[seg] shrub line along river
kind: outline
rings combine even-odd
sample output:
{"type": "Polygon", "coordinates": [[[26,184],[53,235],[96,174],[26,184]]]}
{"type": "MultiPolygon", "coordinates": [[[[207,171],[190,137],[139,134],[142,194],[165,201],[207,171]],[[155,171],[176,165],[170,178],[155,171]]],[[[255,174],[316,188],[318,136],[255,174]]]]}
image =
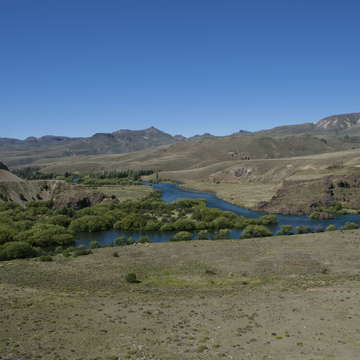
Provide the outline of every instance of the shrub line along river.
{"type": "MultiPolygon", "coordinates": [[[[194,199],[200,198],[205,199],[208,207],[233,212],[239,215],[250,218],[257,218],[266,214],[264,213],[243,208],[220,199],[214,195],[209,193],[182,189],[175,184],[156,184],[144,183],[151,186],[156,190],[161,191],[161,198],[166,202],[172,202],[176,200],[185,198],[194,199]]],[[[136,242],[142,235],[147,235],[151,242],[166,242],[170,240],[176,232],[125,232],[110,230],[106,231],[93,233],[83,233],[78,235],[76,239],[76,245],[82,245],[89,246],[90,242],[97,241],[99,245],[104,245],[111,244],[118,237],[122,236],[127,237],[132,237],[136,242]]],[[[349,214],[338,216],[334,219],[318,220],[313,220],[306,216],[286,215],[277,215],[278,224],[270,228],[274,235],[282,225],[290,225],[294,227],[299,226],[309,226],[313,232],[321,229],[325,229],[328,225],[333,224],[338,228],[342,226],[347,222],[353,222],[360,225],[360,214],[349,214]]],[[[239,239],[241,234],[241,230],[234,229],[230,231],[230,238],[239,239]]],[[[194,231],[194,238],[196,237],[194,231]]]]}

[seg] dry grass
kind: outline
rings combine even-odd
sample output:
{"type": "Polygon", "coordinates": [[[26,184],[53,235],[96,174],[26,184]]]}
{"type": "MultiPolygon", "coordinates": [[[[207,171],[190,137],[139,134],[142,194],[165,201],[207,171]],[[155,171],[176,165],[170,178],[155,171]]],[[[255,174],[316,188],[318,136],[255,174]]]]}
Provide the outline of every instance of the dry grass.
{"type": "Polygon", "coordinates": [[[184,188],[213,193],[215,193],[217,197],[246,208],[252,208],[261,201],[270,200],[277,190],[277,186],[272,184],[262,184],[250,183],[228,182],[215,183],[207,182],[190,182],[181,186],[184,188]]]}
{"type": "Polygon", "coordinates": [[[358,359],[359,347],[358,343],[359,321],[357,310],[360,293],[358,248],[360,231],[336,232],[328,233],[243,240],[198,241],[122,247],[116,249],[120,257],[112,257],[113,248],[95,250],[93,255],[69,259],[59,256],[53,262],[45,263],[29,260],[0,263],[0,322],[7,325],[0,327],[0,359],[74,359],[78,360],[153,359],[163,360],[234,359],[358,359]],[[129,285],[124,279],[127,272],[135,272],[142,283],[129,285]]]}
{"type": "Polygon", "coordinates": [[[100,191],[108,195],[115,195],[120,201],[129,200],[138,200],[144,197],[149,194],[153,191],[151,187],[142,185],[106,185],[104,186],[100,186],[95,188],[95,190],[100,191]]]}

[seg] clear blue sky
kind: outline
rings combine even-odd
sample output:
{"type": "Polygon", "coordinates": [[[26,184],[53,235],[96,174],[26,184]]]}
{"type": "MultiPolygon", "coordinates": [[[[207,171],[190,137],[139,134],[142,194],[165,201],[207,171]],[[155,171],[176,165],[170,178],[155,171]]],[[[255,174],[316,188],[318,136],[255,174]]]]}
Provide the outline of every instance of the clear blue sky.
{"type": "Polygon", "coordinates": [[[272,127],[277,125],[315,121],[329,114],[360,111],[360,27],[359,23],[360,1],[341,0],[76,0],[0,0],[0,137],[16,137],[39,136],[47,134],[85,136],[98,132],[108,132],[123,128],[138,129],[154,126],[174,134],[179,133],[186,135],[205,132],[223,135],[242,129],[253,130],[272,127]]]}

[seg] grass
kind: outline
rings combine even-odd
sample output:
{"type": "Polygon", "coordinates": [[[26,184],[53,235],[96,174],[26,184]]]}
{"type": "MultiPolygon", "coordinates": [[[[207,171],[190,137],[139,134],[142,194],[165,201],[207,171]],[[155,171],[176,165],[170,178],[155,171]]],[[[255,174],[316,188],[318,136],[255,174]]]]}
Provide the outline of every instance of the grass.
{"type": "Polygon", "coordinates": [[[116,248],[119,257],[113,257],[114,248],[94,249],[92,255],[66,258],[60,255],[54,256],[52,262],[29,260],[8,261],[0,263],[0,322],[7,325],[0,328],[0,349],[2,358],[74,359],[144,359],[189,360],[229,358],[237,359],[240,351],[246,351],[261,359],[265,353],[274,358],[310,358],[316,355],[314,339],[319,352],[324,357],[342,358],[344,352],[348,360],[358,359],[358,317],[356,313],[360,291],[357,249],[360,230],[259,239],[166,243],[116,248]],[[141,282],[136,284],[128,283],[125,275],[129,273],[135,273],[141,282]],[[298,357],[300,344],[305,357],[298,357]],[[328,273],[321,272],[325,265],[329,269],[328,273]]]}
{"type": "Polygon", "coordinates": [[[131,200],[138,200],[144,197],[149,194],[153,191],[151,187],[143,185],[106,185],[104,186],[100,186],[95,188],[95,189],[104,193],[108,195],[115,195],[120,201],[131,200]]]}
{"type": "Polygon", "coordinates": [[[213,193],[218,197],[225,200],[240,206],[248,208],[252,208],[261,201],[270,200],[275,193],[278,186],[271,184],[242,183],[236,182],[222,182],[218,183],[210,182],[188,182],[187,184],[180,186],[185,189],[189,189],[213,193]]]}

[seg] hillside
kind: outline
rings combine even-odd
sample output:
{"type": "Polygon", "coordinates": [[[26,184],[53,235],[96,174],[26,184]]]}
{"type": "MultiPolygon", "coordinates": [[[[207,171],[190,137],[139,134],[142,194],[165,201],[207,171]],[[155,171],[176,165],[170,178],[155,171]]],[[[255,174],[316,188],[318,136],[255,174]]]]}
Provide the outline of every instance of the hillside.
{"type": "Polygon", "coordinates": [[[0,169],[0,202],[11,201],[21,204],[23,204],[29,201],[53,201],[55,207],[59,208],[66,207],[82,208],[83,207],[96,204],[105,200],[115,200],[115,199],[102,193],[102,192],[91,190],[79,185],[69,184],[64,181],[58,180],[38,180],[26,181],[18,177],[5,169],[0,169]]]}
{"type": "Polygon", "coordinates": [[[43,168],[43,171],[50,172],[64,173],[65,171],[94,172],[113,169],[150,169],[168,172],[172,171],[197,170],[205,167],[219,165],[223,169],[239,162],[246,162],[258,159],[277,159],[338,151],[349,148],[346,144],[336,139],[330,141],[321,139],[308,135],[295,135],[278,138],[264,136],[238,135],[208,138],[183,142],[150,150],[118,155],[81,156],[54,160],[43,160],[35,163],[43,168]]]}
{"type": "Polygon", "coordinates": [[[360,136],[360,113],[346,113],[348,114],[331,115],[313,123],[307,123],[292,125],[275,127],[271,129],[263,130],[254,133],[258,135],[275,136],[281,136],[295,134],[308,134],[328,136],[343,136],[347,135],[352,136],[360,136]]]}
{"type": "Polygon", "coordinates": [[[153,127],[143,130],[121,130],[110,133],[99,133],[87,138],[74,138],[58,136],[44,136],[39,138],[31,137],[24,140],[0,138],[0,154],[1,158],[6,160],[9,165],[14,166],[18,166],[24,164],[28,165],[40,159],[65,157],[79,155],[111,154],[115,153],[118,154],[136,151],[160,146],[175,143],[184,139],[180,135],[172,136],[153,127]]]}

